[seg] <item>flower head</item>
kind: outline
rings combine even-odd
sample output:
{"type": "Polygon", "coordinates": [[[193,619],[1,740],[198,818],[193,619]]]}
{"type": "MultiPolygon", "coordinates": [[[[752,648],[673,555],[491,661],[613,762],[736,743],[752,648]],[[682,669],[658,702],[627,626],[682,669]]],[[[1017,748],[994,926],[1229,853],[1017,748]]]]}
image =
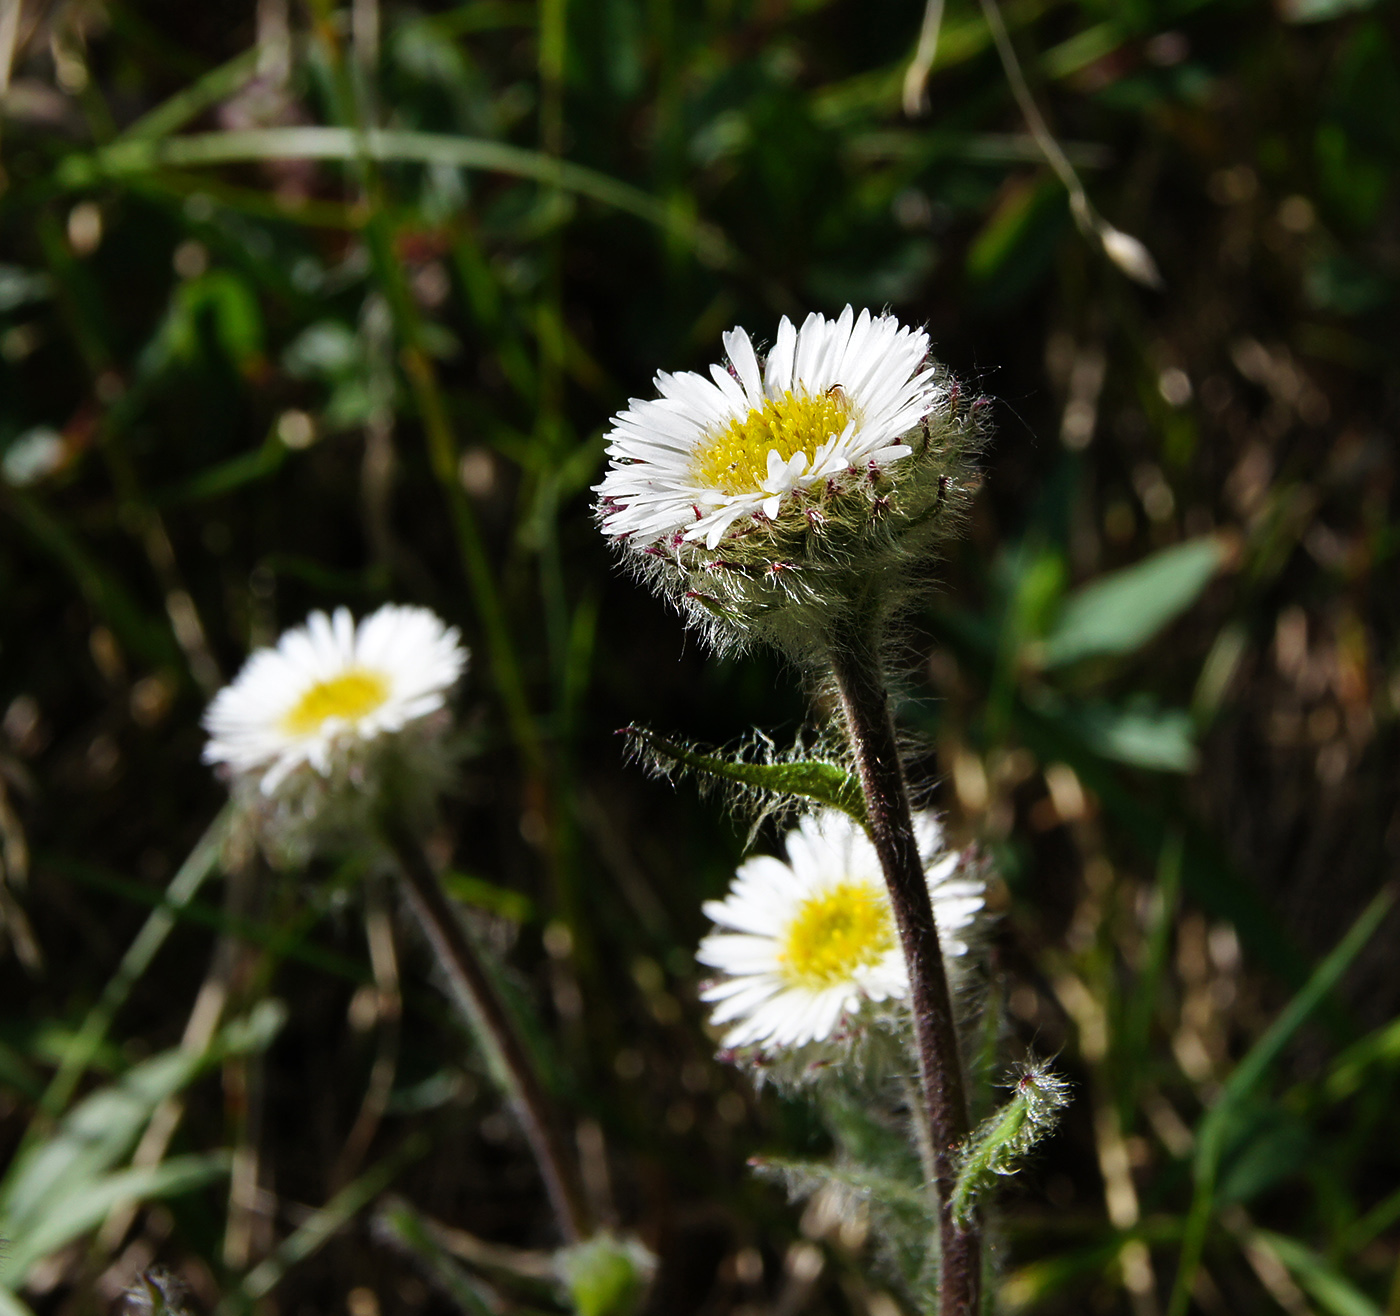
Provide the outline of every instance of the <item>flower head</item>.
{"type": "Polygon", "coordinates": [[[428,609],[390,604],[356,624],[348,610],[312,613],[304,625],[285,631],[275,646],[254,652],[233,682],[216,696],[203,719],[210,738],[204,749],[204,761],[226,767],[250,808],[274,823],[284,852],[297,825],[344,825],[378,795],[385,771],[395,772],[397,794],[408,797],[442,777],[441,733],[447,720],[440,715],[468,660],[457,633],[428,609]]]}
{"type": "Polygon", "coordinates": [[[917,558],[948,534],[965,494],[970,462],[983,430],[979,408],[966,406],[947,371],[929,358],[928,336],[888,315],[854,314],[850,306],[835,320],[811,313],[799,330],[784,316],[771,351],[761,360],[747,332],[738,326],[723,336],[728,364],[711,366],[709,378],[690,372],[656,375],[659,399],[633,400],[608,433],[610,466],[597,490],[601,530],[624,550],[632,566],[666,593],[721,648],[761,637],[800,650],[803,632],[830,622],[832,605],[868,587],[873,572],[910,577],[917,558]]]}
{"type": "MultiPolygon", "coordinates": [[[[740,867],[727,898],[703,906],[718,928],[702,941],[696,959],[725,975],[705,988],[701,998],[713,1004],[712,1022],[732,1025],[723,1043],[734,1050],[788,1051],[830,1041],[862,1015],[868,1005],[903,1001],[908,995],[908,976],[878,855],[864,831],[844,813],[828,810],[805,816],[786,840],[787,861],[767,856],[750,859],[740,867]]],[[[966,933],[984,904],[984,881],[963,871],[962,855],[943,849],[941,828],[932,814],[916,817],[917,833],[945,959],[967,954],[966,933]]]]}

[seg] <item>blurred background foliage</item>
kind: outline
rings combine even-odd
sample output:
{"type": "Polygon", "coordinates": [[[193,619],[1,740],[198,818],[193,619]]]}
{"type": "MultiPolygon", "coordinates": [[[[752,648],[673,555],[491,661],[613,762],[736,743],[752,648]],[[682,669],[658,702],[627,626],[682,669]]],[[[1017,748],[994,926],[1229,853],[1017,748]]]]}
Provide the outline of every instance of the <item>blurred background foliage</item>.
{"type": "Polygon", "coordinates": [[[960,839],[984,843],[1002,874],[988,992],[1007,1022],[983,1057],[988,1080],[1028,1047],[1054,1054],[1077,1091],[1065,1125],[1005,1195],[995,1243],[1003,1311],[1400,1314],[1400,1155],[1396,1149],[1400,928],[1373,904],[1399,854],[1396,431],[1400,418],[1400,40],[1395,7],[1358,0],[1007,0],[1003,15],[1033,94],[1099,213],[1152,252],[1163,286],[1137,287],[1083,236],[1010,91],[982,7],[948,0],[921,117],[900,108],[922,12],[893,0],[474,0],[453,4],[7,0],[0,4],[0,911],[7,948],[0,969],[1,1311],[104,1312],[146,1271],[132,1310],[156,1310],[181,1283],[198,1310],[316,1312],[559,1310],[541,1250],[554,1242],[531,1162],[383,887],[354,868],[277,876],[223,841],[220,787],[199,763],[203,704],[248,652],[315,607],[419,600],[461,626],[476,656],[460,705],[466,772],[438,844],[452,890],[502,956],[511,998],[570,1113],[595,1206],[661,1255],[652,1312],[899,1312],[897,1279],[866,1267],[867,1204],[789,1206],[745,1158],[822,1150],[818,1122],[713,1061],[690,953],[746,839],[717,806],[626,767],[614,729],[634,721],[719,744],[757,727],[787,743],[809,719],[801,679],[766,656],[716,663],[613,567],[589,515],[607,418],[660,369],[703,368],[731,322],[771,339],[779,315],[870,304],[923,324],[967,388],[993,396],[999,426],[968,538],[900,651],[914,777],[960,839]]]}

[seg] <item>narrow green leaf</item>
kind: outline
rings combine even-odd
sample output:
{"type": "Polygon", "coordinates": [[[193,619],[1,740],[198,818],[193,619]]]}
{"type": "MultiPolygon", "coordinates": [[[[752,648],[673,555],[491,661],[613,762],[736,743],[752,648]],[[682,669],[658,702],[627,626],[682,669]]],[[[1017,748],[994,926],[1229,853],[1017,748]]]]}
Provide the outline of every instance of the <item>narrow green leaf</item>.
{"type": "Polygon", "coordinates": [[[221,862],[224,840],[234,814],[231,803],[220,811],[171,880],[162,902],[148,917],[97,1002],[87,1015],[78,1041],[49,1084],[42,1103],[45,1110],[55,1114],[66,1106],[97,1046],[105,1038],[115,1014],[149,966],[175,925],[177,912],[189,904],[221,862]]]}
{"type": "Polygon", "coordinates": [[[950,1205],[954,1219],[962,1228],[970,1223],[979,1200],[989,1190],[997,1177],[1013,1175],[1034,1145],[1055,1127],[1061,1110],[1069,1101],[1068,1084],[1043,1065],[1033,1064],[1022,1067],[1015,1081],[1012,1098],[978,1127],[965,1144],[950,1205]]]}
{"type": "Polygon", "coordinates": [[[166,167],[208,166],[270,160],[332,160],[351,162],[367,158],[382,163],[415,163],[499,172],[533,180],[583,196],[647,221],[684,239],[704,261],[719,268],[735,263],[736,257],[724,236],[710,224],[688,219],[645,191],[594,170],[542,153],[492,140],[413,131],[371,129],[362,133],[340,127],[290,127],[195,134],[164,138],[121,139],[89,155],[71,155],[59,166],[55,178],[66,188],[85,188],[101,180],[148,173],[166,167]]]}
{"type": "Polygon", "coordinates": [[[105,620],[130,652],[157,667],[177,667],[181,661],[173,635],[162,622],[146,614],[117,576],[109,571],[70,530],[64,522],[50,513],[40,500],[16,490],[6,490],[0,497],[0,508],[70,574],[92,610],[105,620]]]}
{"type": "Polygon", "coordinates": [[[442,885],[454,899],[464,904],[489,911],[517,924],[527,923],[535,917],[536,911],[533,902],[524,894],[499,885],[478,876],[454,870],[448,870],[441,875],[442,885]]]}
{"type": "Polygon", "coordinates": [[[1231,1126],[1237,1121],[1241,1107],[1253,1094],[1298,1029],[1320,1007],[1394,903],[1395,895],[1389,887],[1381,890],[1335,949],[1319,964],[1300,991],[1234,1070],[1199,1126],[1193,1170],[1195,1189],[1184,1233],[1181,1253],[1167,1316],[1185,1316],[1216,1203],[1216,1188],[1220,1159],[1231,1126]]]}
{"type": "Polygon", "coordinates": [[[44,1200],[42,1212],[19,1227],[3,1222],[10,1249],[0,1281],[2,1285],[20,1287],[33,1264],[100,1225],[112,1209],[126,1203],[174,1196],[201,1188],[228,1173],[230,1157],[224,1152],[175,1157],[153,1166],[127,1169],[86,1181],[74,1191],[44,1200]]]}
{"type": "Polygon", "coordinates": [[[1180,709],[1136,708],[1116,708],[1101,702],[1083,704],[1066,703],[1061,716],[1091,749],[1105,758],[1137,767],[1166,772],[1189,773],[1199,765],[1199,754],[1194,742],[1195,725],[1189,714],[1180,709]]]}
{"type": "Polygon", "coordinates": [[[1219,1132],[1238,1106],[1252,1095],[1295,1034],[1324,1001],[1368,941],[1395,901],[1395,892],[1387,886],[1377,894],[1346,935],[1319,965],[1303,988],[1235,1068],[1202,1124],[1202,1155],[1218,1151],[1219,1132]]]}
{"type": "Polygon", "coordinates": [[[499,1298],[473,1276],[451,1255],[416,1211],[404,1201],[396,1200],[377,1212],[374,1218],[376,1236],[382,1236],[418,1261],[436,1283],[467,1316],[492,1316],[499,1308],[499,1298]]]}
{"type": "Polygon", "coordinates": [[[286,929],[271,929],[262,921],[230,915],[225,909],[192,899],[185,903],[176,903],[165,893],[107,872],[93,864],[50,852],[39,852],[34,859],[36,869],[57,873],[68,879],[171,914],[178,920],[236,937],[355,983],[367,981],[370,974],[363,963],[289,934],[286,929]]]}
{"type": "Polygon", "coordinates": [[[1273,1253],[1293,1274],[1300,1284],[1325,1311],[1335,1316],[1382,1316],[1382,1309],[1319,1255],[1295,1239],[1261,1229],[1253,1232],[1252,1238],[1273,1253]]]}
{"type": "Polygon", "coordinates": [[[1356,1042],[1341,1054],[1333,1064],[1324,1083],[1324,1093],[1329,1100],[1340,1101],[1350,1096],[1359,1089],[1368,1071],[1374,1066],[1392,1066],[1400,1062],[1400,1018],[1397,1018],[1356,1042]]]}
{"type": "Polygon", "coordinates": [[[559,1250],[554,1256],[556,1270],[567,1291],[576,1316],[632,1316],[644,1298],[656,1265],[656,1259],[638,1240],[603,1230],[582,1241],[559,1250]]]}
{"type": "Polygon", "coordinates": [[[382,1160],[337,1194],[285,1239],[272,1254],[246,1275],[241,1286],[241,1297],[255,1301],[265,1296],[279,1283],[288,1269],[316,1252],[366,1205],[382,1192],[405,1167],[426,1153],[431,1140],[422,1133],[411,1137],[394,1153],[382,1160]]]}
{"type": "Polygon", "coordinates": [[[842,810],[863,826],[867,825],[863,792],[858,779],[836,763],[818,760],[799,760],[787,762],[752,763],[697,751],[643,728],[634,726],[622,729],[636,751],[664,771],[677,765],[720,779],[779,796],[796,796],[842,810]]]}
{"type": "Polygon", "coordinates": [[[1069,595],[1037,654],[1041,667],[1054,668],[1093,656],[1127,654],[1141,647],[1197,599],[1225,559],[1223,542],[1213,536],[1190,541],[1163,550],[1127,568],[1099,578],[1069,595]]]}
{"type": "Polygon", "coordinates": [[[262,49],[254,46],[208,72],[139,118],[126,129],[121,140],[154,139],[175,131],[208,109],[233,95],[256,74],[262,49]]]}
{"type": "Polygon", "coordinates": [[[75,1193],[113,1165],[130,1150],[158,1103],[186,1087],[200,1067],[201,1056],[176,1048],[139,1063],[115,1083],[97,1090],[78,1104],[51,1137],[32,1146],[16,1158],[0,1189],[0,1212],[11,1230],[25,1230],[44,1213],[46,1202],[75,1193]]]}
{"type": "Polygon", "coordinates": [[[47,1217],[55,1201],[82,1197],[94,1191],[98,1179],[129,1153],[159,1104],[182,1091],[202,1072],[226,1056],[264,1050],[286,1021],[286,1008],[272,1000],[260,1002],[249,1014],[230,1021],[203,1053],[175,1047],[139,1063],[115,1082],[84,1097],[46,1140],[33,1142],[16,1157],[0,1186],[0,1211],[7,1232],[25,1235],[34,1232],[47,1217]]]}

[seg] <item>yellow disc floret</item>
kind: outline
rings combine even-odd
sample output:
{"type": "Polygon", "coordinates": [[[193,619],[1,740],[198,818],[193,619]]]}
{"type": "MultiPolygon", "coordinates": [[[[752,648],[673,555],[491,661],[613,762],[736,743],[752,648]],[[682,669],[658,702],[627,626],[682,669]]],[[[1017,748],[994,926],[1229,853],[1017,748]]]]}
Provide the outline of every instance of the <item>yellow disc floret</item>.
{"type": "Polygon", "coordinates": [[[389,681],[380,673],[365,668],[351,668],[336,676],[313,684],[282,719],[282,729],[293,735],[304,735],[316,731],[327,719],[336,718],[352,721],[372,712],[386,701],[390,692],[389,681]]]}
{"type": "Polygon", "coordinates": [[[843,882],[803,901],[789,926],[779,958],[785,977],[793,984],[817,990],[850,978],[856,970],[877,964],[895,945],[894,931],[887,897],[883,890],[867,883],[843,882]]]}
{"type": "Polygon", "coordinates": [[[844,430],[853,411],[849,400],[839,386],[827,392],[811,396],[788,391],[778,400],[769,399],[741,420],[736,419],[702,445],[696,455],[692,473],[701,484],[730,495],[758,492],[767,475],[769,451],[776,451],[785,462],[799,451],[811,458],[822,443],[844,430]]]}

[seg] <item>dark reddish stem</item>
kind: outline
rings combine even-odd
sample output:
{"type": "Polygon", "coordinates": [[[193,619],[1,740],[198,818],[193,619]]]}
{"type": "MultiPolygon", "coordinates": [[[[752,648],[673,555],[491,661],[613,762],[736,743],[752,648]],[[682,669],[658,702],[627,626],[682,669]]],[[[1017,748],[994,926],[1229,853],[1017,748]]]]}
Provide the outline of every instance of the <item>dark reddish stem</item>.
{"type": "Polygon", "coordinates": [[[567,1152],[550,1101],[469,936],[416,838],[402,824],[385,823],[386,836],[398,861],[412,907],[498,1082],[504,1088],[536,1161],[565,1241],[571,1243],[587,1238],[593,1232],[574,1162],[567,1152]]]}
{"type": "Polygon", "coordinates": [[[865,797],[869,828],[889,889],[909,975],[912,1013],[932,1147],[938,1202],[940,1261],[940,1316],[978,1316],[981,1309],[981,1238],[978,1224],[961,1230],[952,1219],[951,1202],[957,1174],[956,1153],[971,1129],[960,1047],[934,914],[914,830],[908,794],[900,760],[874,627],[851,626],[833,640],[829,655],[865,797]]]}

